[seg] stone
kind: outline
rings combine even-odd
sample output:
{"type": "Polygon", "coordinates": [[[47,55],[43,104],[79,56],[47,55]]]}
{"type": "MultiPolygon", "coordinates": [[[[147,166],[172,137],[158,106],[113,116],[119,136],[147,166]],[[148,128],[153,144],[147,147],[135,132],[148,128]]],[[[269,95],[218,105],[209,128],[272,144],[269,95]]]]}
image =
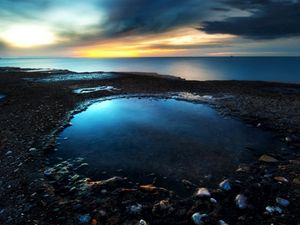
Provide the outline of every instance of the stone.
{"type": "Polygon", "coordinates": [[[140,185],[139,188],[143,191],[152,192],[157,190],[157,187],[156,187],[151,184],[147,184],[149,185],[140,185]]]}
{"type": "Polygon", "coordinates": [[[90,222],[91,220],[91,216],[88,214],[82,214],[84,215],[80,215],[79,218],[79,223],[86,224],[90,222]]]}
{"type": "Polygon", "coordinates": [[[54,171],[54,169],[53,168],[49,168],[44,171],[44,176],[48,177],[51,176],[54,171]]]}
{"type": "Polygon", "coordinates": [[[165,216],[171,213],[174,209],[170,203],[169,200],[162,200],[157,203],[155,204],[154,205],[152,209],[152,213],[155,215],[165,216]]]}
{"type": "Polygon", "coordinates": [[[230,225],[228,224],[224,221],[223,220],[219,220],[218,223],[220,225],[230,225]]]}
{"type": "Polygon", "coordinates": [[[128,212],[133,215],[136,215],[141,213],[142,209],[142,205],[137,203],[137,204],[129,206],[128,208],[128,212]]]}
{"type": "Polygon", "coordinates": [[[284,211],[279,207],[275,206],[268,206],[267,205],[266,210],[267,213],[273,215],[271,214],[276,214],[276,213],[280,214],[284,211]]]}
{"type": "Polygon", "coordinates": [[[194,213],[192,216],[192,220],[194,223],[194,224],[198,225],[202,225],[203,223],[203,218],[207,217],[207,214],[201,214],[198,212],[194,213]]]}
{"type": "Polygon", "coordinates": [[[116,186],[121,182],[125,180],[125,178],[120,177],[116,176],[111,178],[110,178],[106,180],[96,181],[89,181],[88,184],[93,187],[109,186],[110,187],[116,186]]]}
{"type": "Polygon", "coordinates": [[[290,203],[288,200],[280,197],[277,197],[276,199],[276,203],[280,205],[280,206],[287,207],[290,203]]]}
{"type": "Polygon", "coordinates": [[[238,194],[235,199],[236,205],[239,207],[237,208],[243,209],[247,208],[247,199],[244,195],[240,194],[238,194]]]}
{"type": "Polygon", "coordinates": [[[274,163],[279,161],[275,158],[266,154],[263,154],[259,159],[259,161],[261,161],[269,163],[274,163]]]}
{"type": "Polygon", "coordinates": [[[92,219],[91,221],[91,225],[97,225],[98,224],[96,219],[92,219]]]}
{"type": "Polygon", "coordinates": [[[293,184],[300,185],[300,178],[294,178],[293,180],[293,184]]]}
{"type": "Polygon", "coordinates": [[[285,136],[285,141],[289,143],[292,142],[292,138],[288,136],[286,138],[285,136]]]}
{"type": "Polygon", "coordinates": [[[199,188],[196,193],[196,196],[203,197],[210,197],[211,195],[207,188],[199,188]]]}
{"type": "Polygon", "coordinates": [[[12,151],[7,151],[5,155],[7,156],[12,154],[12,151]]]}
{"type": "Polygon", "coordinates": [[[145,220],[141,219],[139,222],[139,225],[147,225],[147,222],[145,220]]]}
{"type": "Polygon", "coordinates": [[[219,187],[223,190],[227,191],[231,190],[231,186],[228,179],[227,179],[223,181],[219,184],[219,187]]]}
{"type": "Polygon", "coordinates": [[[286,177],[279,176],[275,176],[274,179],[275,180],[281,182],[288,183],[289,182],[288,179],[284,178],[286,177]]]}
{"type": "Polygon", "coordinates": [[[217,204],[217,200],[213,198],[210,198],[210,202],[214,204],[217,204]]]}

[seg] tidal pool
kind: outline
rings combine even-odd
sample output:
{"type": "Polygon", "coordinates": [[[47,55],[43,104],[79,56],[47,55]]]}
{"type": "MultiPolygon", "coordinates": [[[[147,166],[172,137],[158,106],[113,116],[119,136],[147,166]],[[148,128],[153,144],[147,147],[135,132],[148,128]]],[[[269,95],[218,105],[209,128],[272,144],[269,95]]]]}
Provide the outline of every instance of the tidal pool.
{"type": "Polygon", "coordinates": [[[273,138],[271,133],[247,125],[236,119],[225,119],[212,108],[207,105],[169,99],[151,98],[117,98],[119,99],[106,100],[92,104],[86,110],[75,115],[71,121],[72,125],[61,132],[58,139],[58,149],[53,158],[60,157],[65,159],[79,157],[83,157],[89,165],[82,173],[94,179],[103,179],[117,175],[126,176],[136,182],[144,183],[151,182],[155,176],[159,185],[174,185],[182,179],[188,179],[197,184],[204,177],[208,175],[219,179],[236,170],[239,164],[258,159],[259,154],[271,151],[280,150],[282,144],[273,138]]]}
{"type": "Polygon", "coordinates": [[[67,81],[86,80],[95,80],[108,79],[115,78],[119,75],[115,74],[106,72],[95,72],[93,73],[76,73],[60,74],[52,75],[45,77],[36,79],[34,78],[26,78],[24,79],[31,80],[38,82],[54,82],[67,81]]]}

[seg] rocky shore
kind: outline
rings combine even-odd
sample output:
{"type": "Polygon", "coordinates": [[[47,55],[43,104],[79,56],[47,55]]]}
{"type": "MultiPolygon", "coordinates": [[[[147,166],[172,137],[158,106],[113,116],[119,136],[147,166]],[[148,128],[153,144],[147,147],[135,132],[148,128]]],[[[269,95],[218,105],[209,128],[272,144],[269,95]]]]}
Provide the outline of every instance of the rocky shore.
{"type": "Polygon", "coordinates": [[[0,68],[0,106],[0,224],[36,224],[40,225],[69,224],[90,224],[94,225],[107,224],[173,224],[231,224],[275,224],[298,225],[300,221],[300,84],[294,84],[248,81],[189,81],[172,77],[166,77],[153,74],[109,73],[85,73],[84,77],[94,77],[94,79],[85,79],[77,80],[73,78],[83,75],[64,70],[29,70],[17,68],[0,68]],[[174,191],[158,186],[154,183],[137,184],[124,177],[113,177],[107,180],[95,181],[81,175],[80,170],[87,166],[82,158],[63,160],[54,165],[48,161],[47,154],[55,149],[55,138],[59,131],[67,126],[75,110],[81,110],[91,101],[106,97],[130,95],[156,95],[168,97],[175,95],[191,101],[205,102],[215,108],[225,117],[237,117],[254,126],[272,131],[277,138],[289,146],[280,153],[275,153],[268,148],[263,155],[257,155],[257,160],[247,164],[241,164],[234,172],[215,184],[210,183],[209,179],[201,180],[196,184],[186,180],[181,180],[192,195],[184,198],[177,195],[174,191]],[[92,88],[103,86],[110,88],[99,88],[94,92],[92,88]],[[49,76],[55,77],[55,81],[48,80],[49,76]]]}

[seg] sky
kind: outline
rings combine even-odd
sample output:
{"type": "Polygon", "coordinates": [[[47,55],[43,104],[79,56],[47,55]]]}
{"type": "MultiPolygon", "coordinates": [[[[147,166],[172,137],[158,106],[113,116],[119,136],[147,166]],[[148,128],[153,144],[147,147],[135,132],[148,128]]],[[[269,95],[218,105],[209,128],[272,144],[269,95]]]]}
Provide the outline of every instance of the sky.
{"type": "Polygon", "coordinates": [[[0,57],[54,56],[59,57],[141,57],[186,56],[300,56],[300,0],[161,0],[0,0],[0,57]]]}

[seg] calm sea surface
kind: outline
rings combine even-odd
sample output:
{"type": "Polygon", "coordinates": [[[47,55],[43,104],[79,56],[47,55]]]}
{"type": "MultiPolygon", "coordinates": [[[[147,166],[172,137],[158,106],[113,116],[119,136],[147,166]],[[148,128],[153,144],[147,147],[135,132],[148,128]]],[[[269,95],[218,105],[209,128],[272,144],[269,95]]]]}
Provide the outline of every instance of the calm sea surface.
{"type": "Polygon", "coordinates": [[[178,76],[191,80],[253,80],[276,81],[300,83],[300,57],[169,57],[167,58],[124,58],[102,59],[80,58],[20,58],[0,59],[0,67],[6,66],[30,68],[45,68],[66,69],[78,72],[105,71],[147,72],[155,72],[161,74],[166,74],[178,76]]]}

